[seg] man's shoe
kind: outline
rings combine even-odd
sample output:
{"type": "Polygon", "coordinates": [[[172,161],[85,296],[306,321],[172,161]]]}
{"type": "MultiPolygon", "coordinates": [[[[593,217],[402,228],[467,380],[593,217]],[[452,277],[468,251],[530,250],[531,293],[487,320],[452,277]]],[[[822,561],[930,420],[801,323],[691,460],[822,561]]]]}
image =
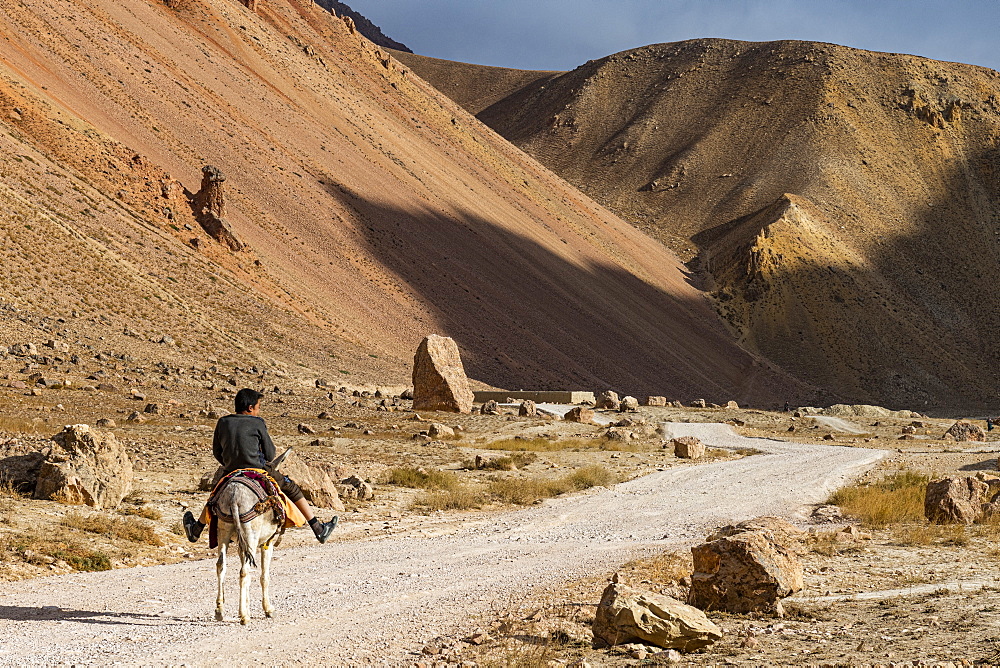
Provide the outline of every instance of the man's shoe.
{"type": "Polygon", "coordinates": [[[315,533],[317,539],[321,544],[327,542],[328,539],[337,525],[339,520],[338,516],[334,516],[329,522],[321,523],[318,529],[315,533]]]}
{"type": "Polygon", "coordinates": [[[183,524],[186,535],[189,541],[193,543],[197,542],[205,525],[195,520],[195,519],[191,511],[186,511],[183,517],[183,524]]]}

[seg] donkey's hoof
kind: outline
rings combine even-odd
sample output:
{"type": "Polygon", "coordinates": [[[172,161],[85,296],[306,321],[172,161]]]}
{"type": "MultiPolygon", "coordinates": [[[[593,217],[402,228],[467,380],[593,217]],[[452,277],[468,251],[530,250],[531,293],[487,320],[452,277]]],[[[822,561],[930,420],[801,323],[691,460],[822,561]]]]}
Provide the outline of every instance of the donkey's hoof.
{"type": "Polygon", "coordinates": [[[218,621],[224,621],[224,616],[221,610],[216,610],[215,615],[215,620],[218,621]]]}
{"type": "Polygon", "coordinates": [[[272,611],[265,611],[265,617],[269,619],[273,618],[274,616],[274,612],[272,611]]]}
{"type": "Polygon", "coordinates": [[[245,617],[241,617],[240,620],[240,624],[246,626],[244,625],[248,625],[249,621],[249,618],[245,617]]]}

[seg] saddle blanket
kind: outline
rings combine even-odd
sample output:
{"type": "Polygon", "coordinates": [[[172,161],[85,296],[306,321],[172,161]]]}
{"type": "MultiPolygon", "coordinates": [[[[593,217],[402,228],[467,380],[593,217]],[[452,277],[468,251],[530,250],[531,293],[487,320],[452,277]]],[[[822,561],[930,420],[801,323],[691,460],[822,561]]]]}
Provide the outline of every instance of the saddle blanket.
{"type": "Polygon", "coordinates": [[[258,502],[253,509],[240,517],[240,522],[247,522],[272,508],[276,510],[283,516],[284,528],[305,526],[306,520],[296,505],[281,491],[276,482],[267,472],[261,469],[239,469],[223,477],[216,485],[199,519],[202,524],[211,524],[216,514],[230,521],[232,520],[216,507],[215,500],[219,492],[228,484],[243,484],[257,495],[258,502]]]}

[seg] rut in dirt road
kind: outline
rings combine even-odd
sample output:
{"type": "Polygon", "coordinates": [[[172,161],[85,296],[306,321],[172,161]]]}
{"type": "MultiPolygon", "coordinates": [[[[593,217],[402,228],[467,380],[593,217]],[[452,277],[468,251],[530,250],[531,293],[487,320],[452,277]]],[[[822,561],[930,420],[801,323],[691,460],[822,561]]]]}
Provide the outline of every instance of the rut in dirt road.
{"type": "Polygon", "coordinates": [[[215,571],[213,561],[51,577],[9,584],[0,597],[0,666],[71,662],[234,665],[356,662],[397,664],[433,637],[470,631],[479,625],[475,618],[535,587],[612,569],[642,553],[701,540],[707,528],[766,514],[796,517],[804,504],[820,502],[836,487],[870,467],[885,454],[881,451],[740,437],[724,424],[670,424],[665,427],[671,436],[694,435],[712,447],[753,448],[762,453],[737,460],[673,468],[592,493],[556,499],[525,510],[477,516],[446,535],[423,537],[408,536],[281,550],[274,557],[271,594],[277,611],[275,620],[264,620],[256,599],[249,628],[240,626],[230,605],[228,622],[213,622],[215,571]]]}

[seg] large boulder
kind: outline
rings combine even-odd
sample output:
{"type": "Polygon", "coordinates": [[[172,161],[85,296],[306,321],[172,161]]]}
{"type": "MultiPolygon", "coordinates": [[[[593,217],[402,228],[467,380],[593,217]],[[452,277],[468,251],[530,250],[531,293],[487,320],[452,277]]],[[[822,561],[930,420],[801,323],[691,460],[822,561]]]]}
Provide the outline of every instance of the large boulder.
{"type": "Polygon", "coordinates": [[[594,419],[594,411],[584,406],[576,406],[568,411],[562,418],[566,421],[585,423],[592,423],[594,419]]]}
{"type": "Polygon", "coordinates": [[[538,417],[538,410],[534,401],[530,400],[525,400],[520,403],[518,415],[521,417],[538,417]]]}
{"type": "Polygon", "coordinates": [[[761,516],[753,519],[743,521],[733,525],[728,525],[721,527],[708,536],[706,540],[711,541],[752,531],[762,531],[767,533],[767,537],[774,542],[794,552],[799,553],[803,551],[802,540],[806,533],[786,520],[775,516],[761,516]]]}
{"type": "Polygon", "coordinates": [[[927,482],[924,509],[925,517],[933,524],[971,524],[979,520],[983,514],[983,504],[990,500],[990,485],[974,477],[947,477],[927,482]]]}
{"type": "Polygon", "coordinates": [[[422,341],[415,354],[412,376],[413,382],[413,410],[437,410],[464,413],[470,413],[474,398],[460,356],[457,344],[452,338],[430,335],[422,341]]]}
{"type": "Polygon", "coordinates": [[[945,432],[943,439],[953,439],[956,441],[975,441],[980,442],[985,441],[985,432],[982,427],[973,423],[965,421],[958,421],[945,432]]]}
{"type": "Polygon", "coordinates": [[[596,399],[595,406],[596,409],[603,409],[618,410],[620,406],[619,396],[616,392],[609,390],[605,390],[598,395],[596,399]]]}
{"type": "Polygon", "coordinates": [[[667,405],[667,401],[666,397],[662,396],[647,396],[645,405],[653,407],[664,407],[667,405]]]}
{"type": "Polygon", "coordinates": [[[51,499],[74,504],[82,504],[99,509],[116,507],[131,490],[133,478],[133,466],[126,450],[111,433],[98,431],[85,424],[64,426],[63,431],[53,437],[53,445],[46,459],[40,466],[34,492],[34,499],[51,499]]]}
{"type": "Polygon", "coordinates": [[[672,439],[671,443],[674,447],[674,453],[676,457],[683,458],[697,459],[704,456],[706,450],[705,446],[698,438],[691,436],[683,436],[678,438],[672,439]]]}
{"type": "Polygon", "coordinates": [[[621,399],[619,408],[618,410],[623,413],[628,412],[637,412],[639,407],[639,401],[634,397],[630,396],[626,396],[621,399]]]}
{"type": "Polygon", "coordinates": [[[707,646],[722,638],[722,630],[707,618],[702,611],[667,596],[635,589],[622,584],[612,582],[604,591],[593,622],[594,643],[596,647],[611,646],[636,642],[645,642],[664,648],[690,652],[707,646]]]}
{"type": "Polygon", "coordinates": [[[802,589],[803,585],[803,568],[796,555],[788,548],[775,542],[767,531],[749,531],[717,539],[692,547],[694,566],[689,603],[701,609],[742,613],[751,612],[781,612],[780,600],[802,589]]]}

